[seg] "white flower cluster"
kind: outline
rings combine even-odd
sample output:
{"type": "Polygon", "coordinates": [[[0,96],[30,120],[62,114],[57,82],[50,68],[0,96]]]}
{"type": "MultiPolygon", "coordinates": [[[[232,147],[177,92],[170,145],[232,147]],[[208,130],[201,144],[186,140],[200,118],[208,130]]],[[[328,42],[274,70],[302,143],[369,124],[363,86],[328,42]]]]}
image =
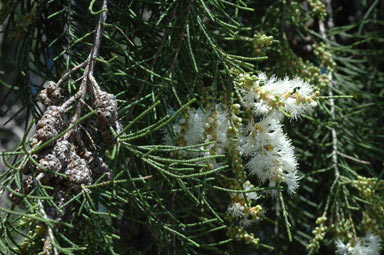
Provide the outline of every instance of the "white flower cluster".
{"type": "Polygon", "coordinates": [[[309,84],[298,78],[290,79],[287,76],[284,80],[279,80],[274,77],[268,79],[265,74],[261,73],[258,77],[246,73],[244,74],[240,74],[237,83],[244,95],[244,102],[248,108],[254,110],[255,114],[264,116],[275,112],[276,117],[282,117],[281,111],[285,111],[287,113],[294,119],[300,117],[304,112],[309,110],[317,105],[316,101],[314,100],[316,96],[312,88],[309,84]]]}
{"type": "MultiPolygon", "coordinates": [[[[252,202],[257,200],[259,197],[256,192],[248,192],[244,193],[235,193],[231,194],[232,203],[228,206],[228,212],[235,218],[240,218],[240,225],[244,226],[248,226],[257,220],[262,212],[262,207],[259,205],[251,206],[252,202]]],[[[243,188],[246,192],[255,187],[247,180],[243,185],[243,188]]]]}
{"type": "MultiPolygon", "coordinates": [[[[288,115],[293,119],[300,117],[303,113],[317,105],[315,100],[316,94],[309,84],[297,78],[291,80],[287,78],[280,80],[273,77],[269,79],[263,74],[256,76],[245,73],[240,75],[235,82],[243,97],[243,104],[249,120],[246,125],[242,125],[242,119],[237,116],[240,108],[239,104],[232,104],[232,112],[219,104],[204,112],[200,109],[189,108],[186,115],[178,120],[180,121],[171,127],[174,133],[173,140],[168,132],[164,142],[170,145],[176,143],[180,146],[189,146],[204,143],[215,142],[200,148],[210,154],[220,154],[225,152],[231,144],[236,144],[236,150],[249,161],[246,165],[251,174],[255,175],[263,182],[268,181],[269,186],[273,187],[286,182],[290,194],[294,193],[298,186],[297,163],[294,153],[294,149],[290,140],[284,132],[281,121],[284,115],[288,115]]],[[[196,153],[187,152],[182,156],[196,156],[196,153]]],[[[232,211],[236,216],[235,206],[232,211]]]]}
{"type": "Polygon", "coordinates": [[[315,96],[317,95],[309,84],[297,78],[291,80],[287,78],[280,80],[273,77],[269,79],[262,73],[257,77],[253,75],[245,74],[241,74],[237,80],[236,84],[240,89],[243,96],[245,106],[253,113],[254,117],[243,131],[244,135],[240,135],[239,139],[240,149],[243,155],[250,158],[246,166],[250,171],[251,174],[255,174],[263,182],[268,180],[271,187],[283,182],[287,184],[289,193],[294,193],[298,186],[297,163],[294,153],[294,149],[289,138],[284,133],[282,127],[281,120],[284,116],[283,111],[294,119],[300,117],[304,112],[316,106],[315,96]],[[259,122],[254,121],[255,118],[262,118],[259,122]]]}
{"type": "MultiPolygon", "coordinates": [[[[174,136],[179,143],[179,145],[186,146],[190,146],[203,143],[216,142],[211,144],[205,148],[203,147],[199,149],[204,150],[208,150],[212,154],[222,154],[228,146],[229,142],[227,135],[228,128],[230,128],[229,115],[220,105],[216,105],[215,109],[204,112],[200,109],[189,108],[186,116],[179,119],[178,123],[172,125],[174,136]]],[[[166,145],[173,145],[175,141],[167,131],[164,141],[166,145]]],[[[190,152],[187,156],[195,156],[196,154],[190,152]]],[[[172,115],[173,110],[170,110],[172,115]]]]}
{"type": "Polygon", "coordinates": [[[379,255],[381,250],[381,238],[371,233],[368,233],[365,237],[358,241],[353,245],[349,243],[345,244],[342,241],[338,240],[335,242],[337,249],[337,254],[342,255],[379,255]]]}
{"type": "Polygon", "coordinates": [[[294,193],[298,187],[297,162],[294,153],[294,149],[291,142],[282,129],[282,125],[277,118],[272,115],[268,115],[258,123],[250,123],[244,130],[245,135],[240,135],[239,140],[239,148],[242,154],[243,155],[250,158],[246,165],[251,174],[255,174],[263,182],[268,180],[271,187],[275,186],[284,181],[288,186],[288,193],[294,193]]]}

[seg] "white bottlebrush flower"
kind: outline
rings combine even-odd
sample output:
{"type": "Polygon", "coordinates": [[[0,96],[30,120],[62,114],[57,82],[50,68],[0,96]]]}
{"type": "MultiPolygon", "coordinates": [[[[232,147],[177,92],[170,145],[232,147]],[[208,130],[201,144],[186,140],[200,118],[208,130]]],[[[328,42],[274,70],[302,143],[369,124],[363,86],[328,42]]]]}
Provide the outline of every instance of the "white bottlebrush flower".
{"type": "Polygon", "coordinates": [[[174,138],[173,138],[168,130],[165,130],[165,135],[163,139],[163,143],[166,145],[174,145],[174,139],[177,139],[181,132],[181,126],[178,124],[172,124],[170,128],[172,129],[171,132],[173,131],[174,135],[174,138]]]}
{"type": "MultiPolygon", "coordinates": [[[[203,142],[205,127],[205,123],[208,116],[209,112],[204,113],[201,109],[190,108],[187,112],[187,116],[182,116],[176,121],[165,129],[164,130],[164,134],[163,143],[167,145],[175,145],[175,143],[180,136],[183,136],[187,146],[194,145],[198,144],[203,142]],[[182,129],[185,129],[185,133],[182,133],[182,129]]],[[[171,108],[167,110],[171,116],[175,114],[175,111],[171,108]]]]}
{"type": "MultiPolygon", "coordinates": [[[[256,192],[248,192],[246,193],[245,193],[247,198],[249,201],[256,200],[260,197],[256,192]]],[[[243,189],[246,191],[248,191],[254,188],[254,187],[251,183],[251,182],[247,180],[243,184],[243,189]]]]}
{"type": "Polygon", "coordinates": [[[205,114],[200,108],[196,110],[196,109],[191,108],[188,112],[189,117],[188,120],[188,127],[184,136],[185,139],[188,146],[197,144],[203,142],[205,127],[206,120],[210,113],[208,110],[205,114]]]}
{"type": "Polygon", "coordinates": [[[251,174],[257,175],[259,179],[263,182],[268,180],[270,185],[275,186],[284,181],[288,186],[288,193],[294,193],[298,187],[297,162],[294,153],[294,149],[288,137],[283,133],[282,126],[278,120],[271,115],[268,115],[261,121],[253,125],[249,125],[247,129],[248,135],[246,136],[240,136],[239,141],[240,141],[239,150],[246,156],[251,156],[251,158],[246,165],[251,174]]]}
{"type": "Polygon", "coordinates": [[[241,154],[242,155],[248,157],[255,153],[256,149],[258,145],[258,141],[251,135],[253,134],[242,135],[244,134],[239,134],[238,140],[239,144],[239,150],[241,154]]]}
{"type": "Polygon", "coordinates": [[[239,135],[239,144],[240,144],[239,148],[242,155],[246,156],[250,156],[255,153],[255,151],[259,150],[260,146],[271,143],[271,140],[275,139],[276,135],[282,132],[282,126],[279,121],[274,115],[268,115],[263,119],[259,122],[254,124],[249,123],[246,129],[242,131],[247,135],[239,135]]]}
{"type": "Polygon", "coordinates": [[[354,252],[353,255],[378,255],[380,254],[381,246],[381,238],[378,236],[371,233],[368,233],[362,240],[357,242],[354,248],[354,252]]]}
{"type": "Polygon", "coordinates": [[[254,108],[254,112],[255,116],[264,116],[268,114],[269,113],[274,112],[274,108],[272,106],[268,105],[268,103],[264,100],[260,98],[259,97],[258,101],[253,104],[254,108]]]}
{"type": "Polygon", "coordinates": [[[252,175],[257,175],[257,177],[262,181],[260,182],[264,182],[268,180],[274,182],[273,179],[273,174],[272,170],[274,169],[276,162],[274,162],[274,158],[271,153],[257,153],[250,159],[246,165],[252,175]]]}
{"type": "Polygon", "coordinates": [[[237,203],[232,203],[230,207],[228,209],[228,213],[229,213],[235,218],[245,217],[244,216],[244,211],[243,213],[244,208],[245,207],[240,204],[241,203],[235,202],[237,203]]]}
{"type": "Polygon", "coordinates": [[[284,134],[280,137],[279,138],[278,143],[276,143],[276,150],[279,156],[279,160],[282,166],[283,170],[289,172],[293,172],[296,168],[297,170],[297,163],[296,158],[294,154],[294,148],[291,143],[291,142],[288,137],[284,134]]]}
{"type": "MultiPolygon", "coordinates": [[[[163,140],[164,144],[169,145],[175,145],[175,141],[182,136],[182,140],[186,143],[180,145],[191,146],[206,142],[216,142],[205,146],[198,147],[195,152],[190,151],[184,154],[192,157],[200,155],[210,155],[209,151],[214,147],[217,154],[222,154],[229,145],[229,139],[227,136],[228,129],[230,126],[229,118],[230,114],[225,111],[221,105],[217,105],[214,111],[214,116],[208,117],[212,115],[212,111],[208,110],[204,113],[201,109],[189,108],[185,117],[180,117],[177,123],[171,124],[164,132],[165,134],[163,140]],[[216,125],[214,129],[215,134],[210,133],[206,134],[206,129],[212,124],[216,125]],[[199,153],[197,150],[206,151],[199,153]]],[[[170,115],[173,115],[175,111],[173,109],[169,109],[170,115]]],[[[221,165],[214,162],[212,163],[215,165],[221,165]]]]}
{"type": "MultiPolygon", "coordinates": [[[[228,206],[227,212],[235,218],[239,220],[239,225],[246,227],[253,223],[257,220],[260,213],[262,209],[259,205],[252,207],[251,205],[253,201],[257,200],[260,196],[255,192],[247,192],[243,193],[231,193],[232,203],[228,206]]],[[[255,187],[247,180],[242,184],[244,191],[249,191],[255,187]]]]}
{"type": "Polygon", "coordinates": [[[219,106],[217,106],[216,125],[215,131],[216,135],[216,150],[219,154],[223,153],[224,149],[228,147],[229,145],[229,139],[227,135],[228,129],[230,127],[229,114],[226,112],[219,106]]]}
{"type": "Polygon", "coordinates": [[[338,238],[335,242],[337,250],[336,251],[337,254],[340,255],[347,255],[349,254],[349,250],[350,246],[349,244],[345,244],[339,239],[338,238]]]}
{"type": "Polygon", "coordinates": [[[251,224],[255,222],[255,220],[246,218],[242,218],[244,219],[240,220],[239,224],[244,227],[249,227],[251,224]]]}
{"type": "Polygon", "coordinates": [[[284,181],[287,185],[288,189],[288,193],[291,194],[295,193],[299,185],[298,184],[299,177],[297,174],[297,170],[286,173],[283,173],[283,177],[284,181]]]}
{"type": "Polygon", "coordinates": [[[257,116],[261,115],[264,116],[273,112],[279,112],[281,109],[290,114],[293,119],[300,117],[305,112],[316,106],[316,102],[314,100],[315,95],[313,89],[310,85],[299,78],[290,79],[287,77],[283,79],[278,79],[274,77],[267,79],[265,74],[259,74],[258,81],[253,82],[253,86],[243,86],[242,91],[244,96],[243,97],[244,102],[248,108],[252,109],[257,116]]]}
{"type": "Polygon", "coordinates": [[[337,249],[336,251],[338,255],[379,255],[381,250],[381,238],[378,236],[371,233],[369,233],[364,237],[360,239],[362,240],[357,241],[353,247],[350,243],[345,244],[339,240],[336,240],[335,244],[337,249]]]}
{"type": "Polygon", "coordinates": [[[289,113],[293,119],[295,119],[301,116],[306,112],[310,110],[318,104],[313,100],[314,92],[311,86],[306,82],[298,78],[294,78],[293,80],[287,80],[293,90],[287,93],[286,95],[290,94],[284,101],[283,99],[284,107],[285,111],[289,113]]]}

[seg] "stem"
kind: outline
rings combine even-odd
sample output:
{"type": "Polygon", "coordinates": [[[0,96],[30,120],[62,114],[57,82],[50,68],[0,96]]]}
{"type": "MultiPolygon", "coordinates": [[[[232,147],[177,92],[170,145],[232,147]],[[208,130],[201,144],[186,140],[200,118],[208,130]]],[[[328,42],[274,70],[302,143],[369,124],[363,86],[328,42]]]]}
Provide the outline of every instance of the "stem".
{"type": "MultiPolygon", "coordinates": [[[[70,125],[74,123],[81,117],[82,105],[82,99],[84,99],[88,86],[89,81],[91,81],[92,86],[90,90],[93,95],[94,96],[100,93],[100,89],[93,75],[94,71],[94,60],[97,56],[98,58],[102,38],[103,34],[104,26],[107,16],[107,6],[108,0],[103,0],[102,6],[102,10],[105,10],[100,15],[96,29],[95,37],[94,41],[93,46],[89,55],[89,59],[84,62],[87,64],[85,69],[82,82],[78,91],[74,96],[67,100],[63,105],[64,108],[66,108],[71,104],[76,101],[78,101],[76,106],[76,110],[74,116],[72,117],[70,125]]],[[[74,128],[65,135],[65,139],[69,138],[73,132],[74,128]]]]}
{"type": "Polygon", "coordinates": [[[57,81],[57,85],[59,88],[61,84],[74,72],[80,68],[84,66],[88,63],[88,60],[85,60],[85,61],[78,65],[74,67],[62,76],[58,82],[57,81]]]}
{"type": "MultiPolygon", "coordinates": [[[[336,179],[338,179],[340,175],[340,174],[337,163],[338,142],[336,130],[333,126],[331,129],[332,137],[332,159],[333,167],[335,171],[335,175],[336,179]]],[[[335,106],[332,87],[335,85],[333,79],[333,73],[329,71],[328,75],[329,83],[328,90],[330,106],[330,111],[332,120],[336,120],[335,115],[335,106]]],[[[327,25],[329,29],[333,27],[334,27],[333,17],[333,13],[331,4],[331,0],[325,0],[324,2],[326,6],[328,15],[329,19],[328,17],[327,25]]],[[[325,42],[327,38],[327,36],[325,30],[325,25],[323,21],[319,19],[319,30],[321,35],[324,40],[325,42]]],[[[330,39],[334,39],[333,35],[330,39]]]]}
{"type": "Polygon", "coordinates": [[[107,8],[108,0],[103,0],[102,6],[102,10],[106,10],[100,14],[100,16],[96,29],[96,33],[94,42],[93,47],[90,54],[89,65],[89,70],[87,79],[88,77],[90,79],[93,86],[94,91],[95,95],[100,93],[100,89],[96,82],[96,81],[93,76],[94,70],[94,59],[98,57],[99,55],[100,46],[101,42],[103,36],[104,26],[107,16],[107,8]]]}
{"type": "MultiPolygon", "coordinates": [[[[53,249],[54,253],[54,255],[58,255],[59,254],[57,249],[56,247],[52,245],[52,242],[54,242],[54,237],[52,229],[49,225],[50,224],[46,224],[46,226],[48,230],[48,234],[46,238],[46,239],[49,238],[53,249]]],[[[39,200],[38,199],[38,204],[40,208],[40,212],[45,219],[49,220],[49,218],[46,213],[43,206],[42,202],[39,200]]]]}
{"type": "Polygon", "coordinates": [[[336,153],[343,157],[359,163],[367,165],[370,165],[371,163],[367,161],[361,160],[351,156],[345,154],[340,152],[338,152],[336,153]]]}

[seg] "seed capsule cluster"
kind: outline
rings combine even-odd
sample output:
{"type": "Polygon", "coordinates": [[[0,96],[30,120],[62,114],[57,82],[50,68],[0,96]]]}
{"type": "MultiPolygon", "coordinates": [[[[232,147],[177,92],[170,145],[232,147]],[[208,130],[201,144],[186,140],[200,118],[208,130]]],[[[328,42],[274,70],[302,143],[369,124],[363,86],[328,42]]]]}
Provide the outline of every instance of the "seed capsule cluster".
{"type": "MultiPolygon", "coordinates": [[[[74,150],[74,146],[66,140],[62,140],[57,142],[55,146],[50,150],[41,155],[33,155],[34,158],[39,161],[40,166],[41,166],[50,171],[56,172],[60,172],[67,167],[69,160],[70,150],[74,150]],[[40,158],[39,160],[37,159],[40,158]]],[[[49,173],[45,173],[46,177],[44,181],[42,182],[46,182],[52,177],[52,173],[47,172],[49,173]]],[[[36,168],[36,173],[40,173],[42,171],[38,168],[36,168]]]]}
{"type": "Polygon", "coordinates": [[[97,117],[99,121],[108,124],[112,123],[117,120],[117,103],[113,94],[108,93],[103,91],[101,91],[96,99],[95,104],[97,111],[97,117]]]}
{"type": "Polygon", "coordinates": [[[95,107],[97,111],[96,115],[100,133],[101,133],[102,137],[107,144],[110,144],[114,142],[114,138],[109,129],[110,126],[116,127],[116,121],[118,117],[117,112],[117,103],[115,99],[114,95],[103,91],[101,91],[96,98],[95,103],[95,107]]]}
{"type": "Polygon", "coordinates": [[[45,87],[39,94],[37,98],[40,102],[46,106],[57,104],[60,100],[61,99],[62,89],[59,87],[58,87],[56,83],[52,81],[47,81],[44,86],[45,87]]]}
{"type": "Polygon", "coordinates": [[[43,167],[47,169],[55,172],[60,170],[61,168],[61,163],[57,157],[53,154],[48,154],[38,162],[43,167]]]}
{"type": "Polygon", "coordinates": [[[91,174],[91,170],[89,169],[87,161],[79,156],[74,152],[73,151],[70,155],[70,162],[65,172],[69,179],[69,181],[75,184],[91,184],[92,180],[91,174]]]}
{"type": "Polygon", "coordinates": [[[44,113],[41,119],[38,121],[37,126],[37,130],[33,137],[30,145],[33,147],[35,145],[40,142],[44,142],[58,135],[58,131],[59,131],[64,121],[64,110],[62,107],[56,106],[49,106],[44,113]]]}
{"type": "Polygon", "coordinates": [[[70,143],[66,140],[62,140],[58,142],[57,142],[53,150],[56,156],[60,161],[62,163],[64,163],[70,154],[70,151],[73,150],[71,143],[70,143]]]}
{"type": "Polygon", "coordinates": [[[39,164],[43,167],[51,171],[60,172],[63,168],[63,170],[68,177],[69,183],[74,185],[79,184],[90,184],[92,181],[92,175],[91,171],[88,167],[87,159],[82,158],[76,153],[75,146],[66,140],[58,141],[51,152],[40,159],[39,164]]]}
{"type": "Polygon", "coordinates": [[[110,179],[111,175],[111,171],[112,171],[109,167],[103,160],[101,157],[96,157],[98,156],[91,158],[89,162],[90,162],[89,167],[94,171],[92,171],[94,178],[94,179],[98,179],[102,174],[106,173],[106,175],[104,179],[110,179]]]}
{"type": "MultiPolygon", "coordinates": [[[[86,101],[87,97],[78,93],[73,96],[61,105],[53,105],[59,103],[61,96],[61,89],[54,81],[48,81],[38,96],[39,101],[47,107],[37,124],[37,129],[31,140],[30,145],[35,152],[31,160],[27,161],[23,167],[23,174],[28,176],[23,183],[24,193],[28,194],[33,189],[34,185],[40,183],[47,186],[54,187],[54,190],[46,190],[47,194],[53,197],[53,201],[56,205],[43,203],[45,211],[50,218],[61,220],[65,216],[70,216],[70,207],[75,205],[66,205],[65,208],[61,208],[71,197],[74,193],[78,193],[84,185],[91,185],[93,181],[102,178],[106,181],[110,179],[112,171],[99,155],[97,151],[98,147],[96,143],[100,137],[109,145],[115,140],[109,128],[118,129],[117,103],[113,94],[102,91],[96,93],[94,102],[90,105],[97,110],[97,114],[77,124],[67,133],[56,141],[39,148],[38,146],[57,136],[61,132],[80,118],[85,108],[81,108],[84,104],[77,104],[74,108],[69,107],[79,100],[86,101]]],[[[21,192],[15,187],[15,192],[10,194],[10,199],[16,203],[22,200],[16,192],[21,192]]]]}

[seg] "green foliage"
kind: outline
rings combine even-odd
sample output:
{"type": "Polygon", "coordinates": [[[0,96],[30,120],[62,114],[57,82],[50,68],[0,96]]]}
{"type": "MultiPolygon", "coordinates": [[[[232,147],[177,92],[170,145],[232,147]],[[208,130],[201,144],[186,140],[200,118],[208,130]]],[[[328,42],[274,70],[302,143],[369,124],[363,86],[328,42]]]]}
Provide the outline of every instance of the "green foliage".
{"type": "MultiPolygon", "coordinates": [[[[0,64],[4,71],[0,84],[8,91],[2,100],[16,94],[23,105],[20,110],[8,118],[13,119],[22,112],[31,113],[33,122],[27,117],[24,138],[13,150],[1,152],[6,169],[0,172],[1,217],[0,230],[0,254],[254,254],[305,254],[327,254],[335,251],[335,240],[355,245],[368,231],[384,239],[383,149],[384,39],[383,1],[354,1],[349,8],[343,1],[239,1],[212,0],[166,1],[42,1],[15,0],[1,3],[0,16],[3,37],[0,64]],[[238,148],[243,125],[259,123],[245,101],[243,92],[262,80],[258,75],[262,72],[275,77],[301,77],[317,91],[302,104],[317,100],[317,108],[294,122],[284,122],[284,129],[292,139],[301,177],[297,192],[288,196],[286,185],[276,177],[276,186],[268,186],[246,170],[249,159],[238,148]],[[64,110],[53,110],[63,118],[57,133],[51,136],[39,136],[40,122],[48,118],[54,119],[37,100],[40,90],[51,100],[55,89],[61,93],[58,103],[64,110]],[[198,110],[207,115],[204,125],[204,141],[190,145],[187,138],[188,122],[198,110]],[[219,153],[216,127],[222,110],[229,116],[228,145],[219,153]],[[72,156],[61,158],[59,170],[43,164],[54,152],[59,143],[68,140],[72,156]],[[255,221],[250,227],[245,226],[227,210],[233,203],[241,203],[247,217],[255,221]],[[78,181],[77,175],[64,169],[78,169],[84,163],[91,179],[78,181]],[[103,105],[117,103],[117,120],[105,117],[115,112],[103,105]],[[54,81],[54,90],[47,89],[46,81],[54,81]],[[248,198],[255,192],[260,196],[256,201],[248,198]],[[6,69],[8,61],[12,62],[13,73],[6,69]],[[83,163],[73,164],[72,157],[83,163]],[[167,135],[172,144],[165,143],[167,135]]],[[[289,116],[282,108],[280,98],[274,99],[280,111],[289,116]]],[[[285,97],[294,96],[297,88],[285,97]]]]}

